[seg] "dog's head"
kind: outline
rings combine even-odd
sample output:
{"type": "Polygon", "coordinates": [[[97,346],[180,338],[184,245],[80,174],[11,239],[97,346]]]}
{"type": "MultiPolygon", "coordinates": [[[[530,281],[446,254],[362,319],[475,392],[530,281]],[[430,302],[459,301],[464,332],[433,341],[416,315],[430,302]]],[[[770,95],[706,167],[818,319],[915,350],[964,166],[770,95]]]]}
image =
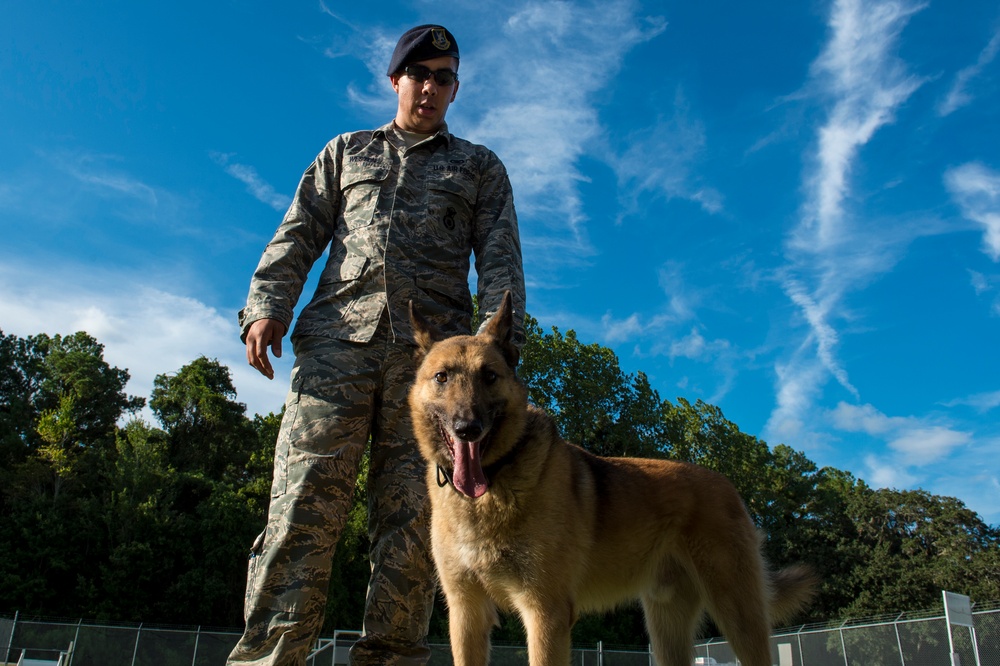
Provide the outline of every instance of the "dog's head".
{"type": "Polygon", "coordinates": [[[444,469],[458,492],[473,498],[482,496],[488,490],[490,465],[498,461],[514,447],[522,431],[527,398],[525,389],[515,374],[519,353],[512,341],[513,317],[509,291],[498,310],[479,334],[446,338],[423,318],[410,302],[410,316],[418,351],[419,364],[409,398],[415,436],[428,463],[444,469]]]}

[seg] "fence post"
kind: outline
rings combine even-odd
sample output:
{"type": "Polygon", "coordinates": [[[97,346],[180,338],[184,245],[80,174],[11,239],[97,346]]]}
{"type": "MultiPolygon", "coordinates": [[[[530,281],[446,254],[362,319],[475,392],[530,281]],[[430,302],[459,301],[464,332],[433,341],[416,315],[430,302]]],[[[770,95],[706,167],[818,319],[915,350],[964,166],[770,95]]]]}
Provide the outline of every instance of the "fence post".
{"type": "Polygon", "coordinates": [[[899,651],[901,666],[906,666],[905,659],[903,653],[898,627],[899,619],[904,615],[901,612],[893,622],[897,643],[897,647],[899,651]]]}
{"type": "Polygon", "coordinates": [[[15,633],[19,615],[19,611],[15,610],[15,615],[8,642],[8,644],[5,656],[5,663],[10,660],[10,653],[12,649],[13,639],[15,633]]]}
{"type": "Polygon", "coordinates": [[[598,666],[603,666],[603,642],[599,640],[597,644],[598,652],[598,666]]]}
{"type": "Polygon", "coordinates": [[[142,623],[138,626],[136,637],[131,664],[131,666],[135,666],[137,656],[137,652],[140,638],[141,634],[142,623]]]}
{"type": "Polygon", "coordinates": [[[843,654],[844,658],[844,662],[845,666],[849,666],[845,640],[844,638],[843,625],[838,629],[840,637],[843,654]]]}
{"type": "Polygon", "coordinates": [[[200,624],[197,629],[192,658],[191,666],[196,666],[196,662],[197,658],[198,650],[200,635],[200,624]]]}
{"type": "Polygon", "coordinates": [[[969,627],[972,644],[976,661],[976,666],[981,666],[980,658],[978,641],[974,626],[970,625],[969,627]]]}
{"type": "Polygon", "coordinates": [[[76,629],[75,634],[74,640],[71,644],[70,655],[69,653],[67,666],[72,666],[74,655],[74,651],[73,647],[79,642],[79,635],[82,623],[82,618],[80,618],[76,629]]]}

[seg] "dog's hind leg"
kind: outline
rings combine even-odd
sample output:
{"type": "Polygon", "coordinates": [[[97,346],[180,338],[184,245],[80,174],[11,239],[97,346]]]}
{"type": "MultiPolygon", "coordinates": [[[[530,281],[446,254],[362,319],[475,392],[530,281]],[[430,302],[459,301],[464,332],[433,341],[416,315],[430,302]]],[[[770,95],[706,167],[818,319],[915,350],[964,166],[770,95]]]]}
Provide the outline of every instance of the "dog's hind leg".
{"type": "Polygon", "coordinates": [[[708,611],[729,642],[743,666],[770,666],[771,661],[769,637],[770,633],[770,622],[767,604],[767,592],[762,561],[756,550],[739,554],[739,548],[734,547],[725,558],[713,559],[713,565],[703,561],[698,569],[705,592],[708,611]]]}
{"type": "Polygon", "coordinates": [[[490,649],[490,633],[494,625],[498,624],[496,606],[480,586],[466,583],[457,593],[446,594],[449,611],[449,631],[454,666],[484,666],[489,663],[490,649]]]}
{"type": "Polygon", "coordinates": [[[700,597],[692,581],[682,574],[673,578],[670,583],[642,595],[641,599],[648,633],[652,647],[658,666],[690,666],[693,658],[693,643],[698,624],[702,616],[703,611],[700,597]]]}
{"type": "Polygon", "coordinates": [[[769,638],[770,630],[765,607],[756,600],[731,593],[726,599],[713,604],[709,611],[732,647],[741,664],[745,666],[768,666],[772,663],[771,659],[769,638]]]}

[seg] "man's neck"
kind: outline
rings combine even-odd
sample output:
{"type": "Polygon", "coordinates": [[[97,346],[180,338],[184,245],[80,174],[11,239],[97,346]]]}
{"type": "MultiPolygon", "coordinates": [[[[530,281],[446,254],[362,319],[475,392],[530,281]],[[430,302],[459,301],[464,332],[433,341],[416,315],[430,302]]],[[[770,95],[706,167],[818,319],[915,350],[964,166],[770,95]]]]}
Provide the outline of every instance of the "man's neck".
{"type": "Polygon", "coordinates": [[[406,149],[410,148],[431,136],[437,132],[437,130],[428,133],[420,132],[415,132],[404,129],[397,124],[394,126],[398,133],[404,141],[406,149]]]}

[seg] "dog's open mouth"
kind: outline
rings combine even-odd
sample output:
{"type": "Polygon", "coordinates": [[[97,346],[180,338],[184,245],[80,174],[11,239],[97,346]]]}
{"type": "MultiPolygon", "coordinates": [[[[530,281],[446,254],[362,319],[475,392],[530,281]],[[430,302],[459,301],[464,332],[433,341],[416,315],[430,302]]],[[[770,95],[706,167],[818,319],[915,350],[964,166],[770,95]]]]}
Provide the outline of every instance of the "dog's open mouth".
{"type": "Polygon", "coordinates": [[[453,461],[452,483],[456,490],[471,498],[477,498],[485,494],[488,484],[481,462],[481,450],[484,440],[474,441],[463,441],[449,433],[447,428],[441,425],[441,433],[453,461]]]}

